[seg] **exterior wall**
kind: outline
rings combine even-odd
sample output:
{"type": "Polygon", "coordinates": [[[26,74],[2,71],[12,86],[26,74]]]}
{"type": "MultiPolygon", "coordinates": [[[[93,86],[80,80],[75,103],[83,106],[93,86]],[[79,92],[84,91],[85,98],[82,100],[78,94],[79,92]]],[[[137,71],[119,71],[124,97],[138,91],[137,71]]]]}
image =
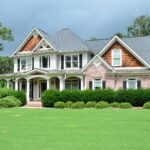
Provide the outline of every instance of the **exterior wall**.
{"type": "Polygon", "coordinates": [[[120,67],[143,67],[144,65],[139,62],[140,61],[136,59],[133,55],[128,52],[128,50],[127,50],[121,45],[117,42],[115,42],[102,56],[102,57],[108,64],[112,65],[112,50],[115,49],[122,49],[122,66],[120,67]]]}
{"type": "Polygon", "coordinates": [[[105,67],[103,65],[99,65],[97,68],[96,65],[92,64],[87,70],[85,73],[85,89],[88,89],[89,87],[89,81],[91,81],[95,78],[101,78],[101,79],[106,81],[106,88],[110,88],[114,89],[114,80],[113,78],[106,75],[106,71],[107,71],[105,67]]]}
{"type": "Polygon", "coordinates": [[[31,37],[21,50],[22,51],[31,51],[34,49],[32,48],[36,48],[35,47],[40,41],[42,39],[41,36],[37,35],[39,36],[34,37],[34,36],[31,37]]]}
{"type": "Polygon", "coordinates": [[[18,70],[18,68],[16,67],[18,67],[17,63],[17,59],[15,57],[14,59],[14,72],[15,74],[18,70]]]}

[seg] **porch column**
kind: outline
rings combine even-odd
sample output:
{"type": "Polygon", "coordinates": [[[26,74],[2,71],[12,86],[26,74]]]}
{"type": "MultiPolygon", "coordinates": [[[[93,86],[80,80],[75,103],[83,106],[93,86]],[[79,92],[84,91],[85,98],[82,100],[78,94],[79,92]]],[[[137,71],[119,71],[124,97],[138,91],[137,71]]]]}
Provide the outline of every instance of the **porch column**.
{"type": "Polygon", "coordinates": [[[50,89],[50,79],[47,79],[47,90],[50,89]]]}
{"type": "Polygon", "coordinates": [[[7,81],[6,85],[8,89],[9,88],[10,84],[9,80],[5,80],[7,81]]]}
{"type": "Polygon", "coordinates": [[[30,81],[31,80],[27,79],[27,89],[26,94],[27,102],[31,101],[30,100],[30,81]]]}
{"type": "Polygon", "coordinates": [[[15,79],[15,91],[18,91],[18,79],[15,79]]]}
{"type": "Polygon", "coordinates": [[[60,78],[60,91],[64,90],[64,79],[62,78],[60,78]]]}
{"type": "Polygon", "coordinates": [[[83,78],[80,78],[81,90],[84,90],[83,82],[84,82],[83,78]]]}

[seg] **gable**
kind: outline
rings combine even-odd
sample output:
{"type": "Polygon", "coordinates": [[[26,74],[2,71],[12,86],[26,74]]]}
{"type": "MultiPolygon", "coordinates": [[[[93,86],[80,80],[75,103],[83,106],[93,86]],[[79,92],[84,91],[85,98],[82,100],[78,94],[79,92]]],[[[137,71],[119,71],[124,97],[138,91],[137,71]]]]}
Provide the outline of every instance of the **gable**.
{"type": "Polygon", "coordinates": [[[34,36],[33,34],[29,40],[28,40],[20,51],[21,52],[27,51],[31,51],[38,45],[42,38],[40,35],[34,36]]]}
{"type": "Polygon", "coordinates": [[[124,47],[118,42],[116,40],[108,49],[101,57],[110,65],[112,65],[112,50],[115,49],[121,49],[122,51],[122,66],[119,67],[144,67],[144,65],[134,56],[124,47]]]}

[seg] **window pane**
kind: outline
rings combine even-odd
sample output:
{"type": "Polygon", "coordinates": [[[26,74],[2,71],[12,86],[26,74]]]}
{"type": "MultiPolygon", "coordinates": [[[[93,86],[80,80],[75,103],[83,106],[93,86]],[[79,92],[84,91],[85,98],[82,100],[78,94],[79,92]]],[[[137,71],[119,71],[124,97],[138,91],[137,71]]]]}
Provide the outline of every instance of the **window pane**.
{"type": "Polygon", "coordinates": [[[66,68],[71,68],[71,62],[66,62],[66,68]]]}
{"type": "Polygon", "coordinates": [[[73,82],[72,85],[72,89],[79,89],[79,83],[77,82],[73,82]]]}
{"type": "Polygon", "coordinates": [[[72,57],[72,61],[78,61],[78,55],[73,55],[72,57]]]}
{"type": "Polygon", "coordinates": [[[31,58],[26,60],[28,61],[26,62],[27,64],[27,68],[25,69],[30,70],[32,69],[32,59],[31,58]]]}
{"type": "Polygon", "coordinates": [[[117,58],[113,59],[113,65],[116,66],[120,65],[120,58],[116,59],[117,58]]]}
{"type": "Polygon", "coordinates": [[[128,88],[132,89],[136,89],[136,80],[134,79],[129,79],[128,82],[128,88]]]}
{"type": "Polygon", "coordinates": [[[94,89],[101,89],[101,80],[99,79],[95,79],[94,82],[94,89]]]}
{"type": "Polygon", "coordinates": [[[71,89],[71,82],[66,82],[65,85],[66,90],[67,89],[71,89]]]}
{"type": "Polygon", "coordinates": [[[66,56],[65,59],[67,61],[71,61],[71,56],[66,56]]]}
{"type": "Polygon", "coordinates": [[[120,58],[120,51],[113,51],[113,57],[116,58],[120,58]]]}
{"type": "Polygon", "coordinates": [[[78,66],[78,62],[73,62],[72,64],[73,68],[77,68],[78,66]]]}
{"type": "Polygon", "coordinates": [[[26,59],[22,59],[24,60],[21,60],[21,70],[26,70],[26,59]]]}
{"type": "Polygon", "coordinates": [[[42,56],[42,67],[44,68],[48,68],[48,57],[46,56],[42,56]]]}

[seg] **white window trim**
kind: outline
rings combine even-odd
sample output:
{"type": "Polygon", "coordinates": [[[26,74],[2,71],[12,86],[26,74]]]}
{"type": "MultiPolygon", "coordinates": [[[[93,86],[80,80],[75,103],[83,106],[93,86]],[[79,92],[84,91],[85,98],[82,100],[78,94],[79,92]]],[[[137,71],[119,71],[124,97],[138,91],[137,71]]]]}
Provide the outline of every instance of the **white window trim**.
{"type": "Polygon", "coordinates": [[[32,70],[32,66],[33,62],[32,61],[32,57],[27,57],[29,58],[20,58],[20,70],[21,72],[32,70]],[[21,61],[25,59],[26,61],[26,63],[25,70],[22,69],[21,61]],[[27,60],[30,59],[31,59],[31,69],[29,69],[27,70],[27,60]]]}
{"type": "Polygon", "coordinates": [[[120,49],[114,49],[111,51],[112,55],[111,53],[112,57],[112,66],[122,66],[122,50],[120,49]],[[120,53],[120,64],[119,65],[115,65],[114,62],[114,51],[119,51],[120,53]]]}
{"type": "Polygon", "coordinates": [[[72,69],[79,69],[79,54],[65,54],[64,57],[64,69],[69,69],[67,70],[72,69]],[[72,67],[72,57],[73,55],[77,55],[78,57],[78,67],[72,67]],[[66,58],[65,60],[66,56],[71,56],[71,67],[69,68],[66,67],[66,58]]]}
{"type": "Polygon", "coordinates": [[[40,69],[50,69],[51,67],[50,65],[51,61],[50,63],[51,59],[51,55],[40,55],[39,58],[40,69]],[[44,57],[47,56],[48,58],[48,66],[47,64],[48,67],[47,68],[43,68],[42,65],[42,57],[44,57]],[[41,58],[41,62],[40,60],[41,58]]]}
{"type": "Polygon", "coordinates": [[[102,85],[103,80],[100,78],[94,78],[92,81],[92,89],[95,90],[94,87],[95,87],[94,84],[94,80],[98,79],[101,80],[101,89],[103,89],[103,83],[102,85]]]}
{"type": "Polygon", "coordinates": [[[128,80],[133,79],[135,79],[136,83],[136,85],[135,89],[138,89],[137,84],[137,78],[133,77],[129,77],[131,78],[127,78],[126,82],[127,80],[127,89],[129,89],[129,85],[128,80]]]}

